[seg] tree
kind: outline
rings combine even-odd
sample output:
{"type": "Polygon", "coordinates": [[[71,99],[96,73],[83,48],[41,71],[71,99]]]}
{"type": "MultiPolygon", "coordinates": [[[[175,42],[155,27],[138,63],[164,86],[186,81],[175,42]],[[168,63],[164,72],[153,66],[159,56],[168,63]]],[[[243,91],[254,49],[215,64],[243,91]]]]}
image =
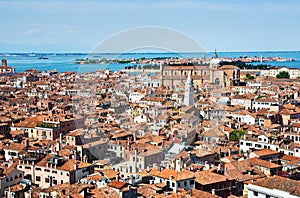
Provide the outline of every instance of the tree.
{"type": "Polygon", "coordinates": [[[266,97],[267,96],[261,95],[260,95],[256,98],[259,99],[266,97]]]}
{"type": "Polygon", "coordinates": [[[246,77],[248,80],[253,80],[255,77],[249,74],[247,74],[246,77]]]}
{"type": "Polygon", "coordinates": [[[275,76],[277,77],[275,78],[282,79],[290,78],[290,74],[289,73],[285,71],[280,71],[282,72],[278,72],[280,73],[275,76]]]}
{"type": "Polygon", "coordinates": [[[229,137],[230,139],[230,140],[239,142],[240,138],[245,134],[246,134],[246,131],[244,130],[235,130],[231,132],[229,137]]]}

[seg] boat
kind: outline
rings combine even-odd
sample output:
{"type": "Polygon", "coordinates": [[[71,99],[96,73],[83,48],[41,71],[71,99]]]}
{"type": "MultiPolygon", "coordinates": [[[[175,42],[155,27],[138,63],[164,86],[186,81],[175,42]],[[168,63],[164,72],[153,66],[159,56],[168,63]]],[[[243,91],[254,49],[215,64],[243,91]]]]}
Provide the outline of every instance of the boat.
{"type": "Polygon", "coordinates": [[[47,57],[40,57],[37,59],[50,59],[47,57]]]}

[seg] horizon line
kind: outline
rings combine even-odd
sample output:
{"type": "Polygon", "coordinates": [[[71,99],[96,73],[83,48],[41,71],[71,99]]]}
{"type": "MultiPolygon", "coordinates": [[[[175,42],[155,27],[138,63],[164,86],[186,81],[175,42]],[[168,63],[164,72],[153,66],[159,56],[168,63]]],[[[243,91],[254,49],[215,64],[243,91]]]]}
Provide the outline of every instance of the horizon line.
{"type": "MultiPolygon", "coordinates": [[[[189,53],[193,54],[202,53],[213,53],[216,51],[212,50],[214,51],[195,52],[187,52],[189,51],[181,52],[167,52],[163,51],[161,52],[157,51],[153,51],[143,52],[144,51],[138,52],[52,52],[54,51],[50,52],[0,52],[1,55],[6,54],[152,54],[174,54],[179,53],[177,54],[184,53],[189,53]]],[[[235,51],[218,51],[217,49],[217,53],[257,53],[276,52],[300,52],[300,50],[261,50],[239,51],[233,50],[235,51]]]]}

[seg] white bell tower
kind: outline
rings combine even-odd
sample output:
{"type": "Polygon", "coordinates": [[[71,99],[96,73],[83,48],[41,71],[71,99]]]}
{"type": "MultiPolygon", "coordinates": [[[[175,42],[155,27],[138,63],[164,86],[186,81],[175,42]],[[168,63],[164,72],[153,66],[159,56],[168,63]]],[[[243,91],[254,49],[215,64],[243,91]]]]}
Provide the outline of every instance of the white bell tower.
{"type": "Polygon", "coordinates": [[[194,88],[193,81],[189,73],[185,86],[184,101],[184,105],[189,106],[193,106],[194,104],[194,88]]]}

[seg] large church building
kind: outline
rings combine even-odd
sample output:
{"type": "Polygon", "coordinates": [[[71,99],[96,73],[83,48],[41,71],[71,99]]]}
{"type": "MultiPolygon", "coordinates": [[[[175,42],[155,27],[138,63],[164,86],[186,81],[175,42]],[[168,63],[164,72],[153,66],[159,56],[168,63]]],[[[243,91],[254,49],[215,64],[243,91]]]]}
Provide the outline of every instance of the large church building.
{"type": "Polygon", "coordinates": [[[239,84],[240,78],[240,69],[233,65],[228,65],[220,66],[220,60],[216,52],[215,53],[214,58],[210,60],[210,65],[190,66],[171,66],[167,65],[167,66],[162,65],[160,69],[161,77],[161,84],[166,87],[172,88],[173,89],[184,86],[187,79],[188,75],[190,75],[193,81],[195,88],[202,87],[203,84],[207,83],[211,84],[215,84],[219,88],[223,88],[239,84]]]}

